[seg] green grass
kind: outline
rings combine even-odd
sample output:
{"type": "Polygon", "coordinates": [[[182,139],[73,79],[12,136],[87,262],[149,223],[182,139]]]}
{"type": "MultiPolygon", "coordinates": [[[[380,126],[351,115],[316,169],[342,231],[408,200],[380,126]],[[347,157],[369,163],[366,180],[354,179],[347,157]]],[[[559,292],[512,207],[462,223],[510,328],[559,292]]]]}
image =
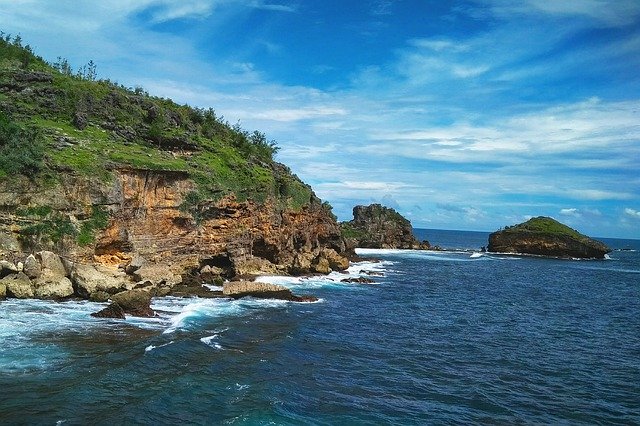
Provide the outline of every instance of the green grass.
{"type": "MultiPolygon", "coordinates": [[[[124,166],[141,169],[185,172],[197,184],[197,191],[209,200],[215,200],[225,195],[235,194],[239,201],[252,200],[261,203],[273,199],[279,208],[301,209],[314,199],[312,190],[286,168],[274,162],[273,156],[278,147],[262,133],[245,131],[238,125],[231,125],[211,109],[200,109],[178,104],[168,99],[149,96],[143,89],[129,89],[107,80],[96,81],[61,65],[65,61],[59,60],[57,64],[49,64],[12,39],[0,38],[0,83],[6,83],[5,87],[21,86],[30,88],[29,95],[23,97],[20,90],[5,90],[0,93],[0,101],[12,105],[10,119],[24,128],[34,128],[40,131],[44,140],[44,167],[39,173],[53,183],[63,173],[71,173],[108,180],[113,177],[112,169],[124,166]],[[51,77],[25,83],[24,73],[43,72],[51,77]],[[78,115],[86,118],[86,127],[81,130],[71,124],[78,115]]],[[[0,169],[0,178],[8,174],[0,169]]],[[[88,234],[81,237],[88,240],[88,234]]]]}
{"type": "Polygon", "coordinates": [[[582,240],[588,237],[571,228],[551,218],[539,216],[541,217],[533,218],[521,224],[510,227],[504,230],[507,232],[519,232],[523,231],[533,233],[549,235],[557,235],[568,236],[578,240],[582,240]]]}

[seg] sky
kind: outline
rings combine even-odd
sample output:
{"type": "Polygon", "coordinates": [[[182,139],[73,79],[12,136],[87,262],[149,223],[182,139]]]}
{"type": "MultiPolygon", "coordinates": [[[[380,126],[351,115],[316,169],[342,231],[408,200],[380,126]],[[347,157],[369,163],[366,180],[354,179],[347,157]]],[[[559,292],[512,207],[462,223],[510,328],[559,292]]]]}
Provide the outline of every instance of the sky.
{"type": "Polygon", "coordinates": [[[356,0],[100,0],[0,0],[0,31],[19,35],[50,63],[60,56],[68,59],[76,68],[94,60],[98,76],[195,106],[212,108],[232,124],[239,122],[247,131],[260,130],[281,147],[277,157],[313,188],[319,197],[331,203],[339,220],[350,220],[353,205],[377,202],[392,207],[410,219],[415,227],[491,231],[541,215],[550,216],[590,236],[640,238],[640,0],[356,0]]]}

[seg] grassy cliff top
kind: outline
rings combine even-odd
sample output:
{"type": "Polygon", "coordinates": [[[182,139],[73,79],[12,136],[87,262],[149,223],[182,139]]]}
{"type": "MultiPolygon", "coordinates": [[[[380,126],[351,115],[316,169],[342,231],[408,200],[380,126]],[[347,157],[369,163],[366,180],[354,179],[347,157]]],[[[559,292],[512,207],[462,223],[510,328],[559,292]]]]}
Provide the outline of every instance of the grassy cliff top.
{"type": "Polygon", "coordinates": [[[505,228],[502,232],[511,233],[518,233],[522,232],[558,236],[563,236],[570,237],[577,240],[584,240],[590,238],[550,217],[539,216],[520,224],[505,228]]]}
{"type": "Polygon", "coordinates": [[[197,184],[199,198],[215,200],[229,194],[235,194],[239,200],[265,201],[270,198],[283,207],[300,208],[316,199],[310,187],[302,182],[285,166],[274,161],[277,145],[259,131],[249,132],[237,125],[231,125],[212,110],[179,105],[169,99],[151,96],[140,88],[128,88],[106,79],[96,79],[96,66],[91,62],[74,71],[66,60],[59,58],[53,65],[39,57],[17,37],[11,37],[0,33],[0,178],[6,180],[18,175],[28,175],[34,182],[55,180],[60,173],[73,173],[109,181],[115,168],[183,172],[197,184]]]}

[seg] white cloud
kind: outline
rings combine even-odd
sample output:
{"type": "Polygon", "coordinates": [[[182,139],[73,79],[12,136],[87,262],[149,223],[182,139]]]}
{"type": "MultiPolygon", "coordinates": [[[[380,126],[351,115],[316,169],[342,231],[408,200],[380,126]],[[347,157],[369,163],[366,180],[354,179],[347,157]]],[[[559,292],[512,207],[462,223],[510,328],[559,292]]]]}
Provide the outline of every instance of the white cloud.
{"type": "Polygon", "coordinates": [[[624,211],[625,215],[635,219],[640,219],[640,210],[636,210],[631,208],[625,208],[624,211]]]}
{"type": "Polygon", "coordinates": [[[582,215],[577,208],[562,208],[559,213],[564,216],[581,217],[582,215]]]}

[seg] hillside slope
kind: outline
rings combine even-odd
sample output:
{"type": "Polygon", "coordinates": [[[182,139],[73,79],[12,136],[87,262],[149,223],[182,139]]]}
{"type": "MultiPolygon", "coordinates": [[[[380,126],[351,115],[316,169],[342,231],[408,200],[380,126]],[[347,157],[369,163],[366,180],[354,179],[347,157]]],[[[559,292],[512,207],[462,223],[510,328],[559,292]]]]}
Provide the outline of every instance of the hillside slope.
{"type": "Polygon", "coordinates": [[[320,201],[310,189],[285,166],[273,160],[277,147],[260,132],[251,133],[227,123],[213,111],[178,105],[171,100],[148,96],[142,89],[128,89],[106,80],[95,81],[95,67],[91,63],[74,73],[64,59],[49,65],[16,39],[0,38],[0,248],[4,258],[17,261],[23,254],[45,249],[54,251],[75,262],[96,263],[125,269],[136,256],[179,280],[196,278],[205,266],[208,274],[227,276],[261,273],[306,273],[346,267],[341,255],[345,249],[336,220],[327,204],[320,201]]]}

